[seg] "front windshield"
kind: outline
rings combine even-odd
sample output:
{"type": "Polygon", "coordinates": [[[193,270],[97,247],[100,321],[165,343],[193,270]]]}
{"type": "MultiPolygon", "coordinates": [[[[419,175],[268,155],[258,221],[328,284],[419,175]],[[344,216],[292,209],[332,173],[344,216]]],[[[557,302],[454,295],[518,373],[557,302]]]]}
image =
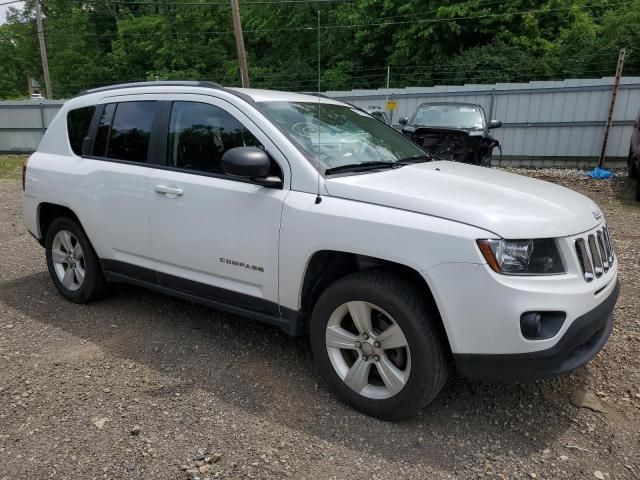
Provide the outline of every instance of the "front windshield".
{"type": "Polygon", "coordinates": [[[445,127],[472,129],[480,129],[484,127],[483,122],[483,117],[479,107],[467,105],[424,105],[417,111],[411,124],[422,126],[445,127]]]}
{"type": "Polygon", "coordinates": [[[392,162],[412,157],[425,155],[425,151],[390,127],[373,118],[368,114],[353,107],[345,105],[323,103],[275,101],[277,102],[260,102],[260,107],[271,120],[275,122],[298,147],[313,164],[319,161],[322,171],[342,166],[375,162],[392,162]]]}

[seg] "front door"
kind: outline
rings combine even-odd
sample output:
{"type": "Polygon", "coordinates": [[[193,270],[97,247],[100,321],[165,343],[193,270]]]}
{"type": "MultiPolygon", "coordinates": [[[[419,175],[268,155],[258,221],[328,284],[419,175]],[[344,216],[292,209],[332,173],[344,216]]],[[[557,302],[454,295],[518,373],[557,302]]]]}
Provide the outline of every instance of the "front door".
{"type": "MultiPolygon", "coordinates": [[[[288,190],[287,181],[284,189],[267,188],[225,175],[221,167],[221,157],[230,147],[255,146],[266,150],[277,157],[281,155],[259,129],[241,112],[227,101],[204,97],[188,96],[189,100],[172,101],[163,149],[166,154],[166,168],[153,170],[150,181],[152,250],[160,282],[163,286],[274,315],[278,314],[278,246],[282,204],[288,190]]],[[[284,159],[280,156],[280,164],[274,160],[274,170],[282,174],[284,159]]]]}

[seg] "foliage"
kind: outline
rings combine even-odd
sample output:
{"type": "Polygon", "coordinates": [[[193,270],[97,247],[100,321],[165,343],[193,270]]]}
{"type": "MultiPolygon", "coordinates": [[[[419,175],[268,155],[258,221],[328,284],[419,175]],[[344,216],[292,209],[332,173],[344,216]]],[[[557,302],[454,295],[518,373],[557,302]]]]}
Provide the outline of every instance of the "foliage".
{"type": "MultiPolygon", "coordinates": [[[[446,0],[357,0],[342,3],[310,2],[274,4],[240,2],[252,86],[314,92],[318,87],[318,36],[320,40],[321,90],[385,87],[387,66],[391,65],[391,87],[520,81],[609,76],[614,74],[618,48],[627,48],[625,74],[640,73],[640,28],[640,0],[465,0],[457,2],[446,0]],[[318,9],[321,23],[320,36],[317,31],[318,9]]],[[[209,0],[138,0],[132,2],[101,0],[43,0],[44,24],[54,96],[63,99],[85,88],[118,82],[151,79],[208,79],[228,85],[240,84],[230,7],[209,0]]],[[[22,12],[13,11],[0,29],[0,98],[16,98],[27,94],[27,76],[33,76],[43,84],[32,0],[28,0],[22,12]]]]}
{"type": "Polygon", "coordinates": [[[21,174],[22,166],[27,156],[17,155],[0,155],[0,180],[12,180],[20,178],[21,174]]]}

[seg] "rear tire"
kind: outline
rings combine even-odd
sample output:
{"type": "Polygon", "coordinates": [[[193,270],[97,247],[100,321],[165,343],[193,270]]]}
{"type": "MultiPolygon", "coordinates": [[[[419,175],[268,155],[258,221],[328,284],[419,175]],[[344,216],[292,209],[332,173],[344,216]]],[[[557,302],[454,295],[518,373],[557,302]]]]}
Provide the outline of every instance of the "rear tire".
{"type": "Polygon", "coordinates": [[[310,340],[315,362],[321,374],[337,397],[363,413],[386,420],[398,420],[412,417],[435,398],[446,382],[449,366],[443,340],[436,327],[437,314],[426,301],[424,293],[400,276],[382,271],[366,271],[352,274],[332,284],[320,296],[313,310],[310,328],[310,340]]]}
{"type": "Polygon", "coordinates": [[[98,298],[103,295],[106,289],[106,282],[103,276],[99,260],[90,242],[82,228],[77,221],[67,217],[59,217],[53,221],[47,231],[45,247],[48,271],[55,286],[62,296],[75,303],[85,303],[98,298]]]}

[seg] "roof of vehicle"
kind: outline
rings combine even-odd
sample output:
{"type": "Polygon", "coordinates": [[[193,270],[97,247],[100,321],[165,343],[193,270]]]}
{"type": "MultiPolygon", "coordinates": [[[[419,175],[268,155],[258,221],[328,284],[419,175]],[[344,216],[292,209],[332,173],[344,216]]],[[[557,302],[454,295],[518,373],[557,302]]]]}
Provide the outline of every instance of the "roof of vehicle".
{"type": "Polygon", "coordinates": [[[440,105],[450,105],[459,106],[476,107],[482,109],[482,106],[479,104],[467,102],[442,101],[438,101],[440,102],[424,102],[417,107],[418,108],[425,106],[440,105]]]}
{"type": "Polygon", "coordinates": [[[276,101],[299,102],[317,102],[335,104],[342,104],[344,103],[326,97],[322,95],[307,94],[279,91],[247,88],[225,87],[217,83],[205,81],[150,81],[148,82],[137,82],[117,84],[85,90],[77,95],[76,97],[97,93],[102,93],[125,89],[130,90],[132,89],[143,88],[147,89],[151,87],[156,88],[174,87],[197,88],[221,90],[229,92],[249,101],[258,102],[276,101]]]}

